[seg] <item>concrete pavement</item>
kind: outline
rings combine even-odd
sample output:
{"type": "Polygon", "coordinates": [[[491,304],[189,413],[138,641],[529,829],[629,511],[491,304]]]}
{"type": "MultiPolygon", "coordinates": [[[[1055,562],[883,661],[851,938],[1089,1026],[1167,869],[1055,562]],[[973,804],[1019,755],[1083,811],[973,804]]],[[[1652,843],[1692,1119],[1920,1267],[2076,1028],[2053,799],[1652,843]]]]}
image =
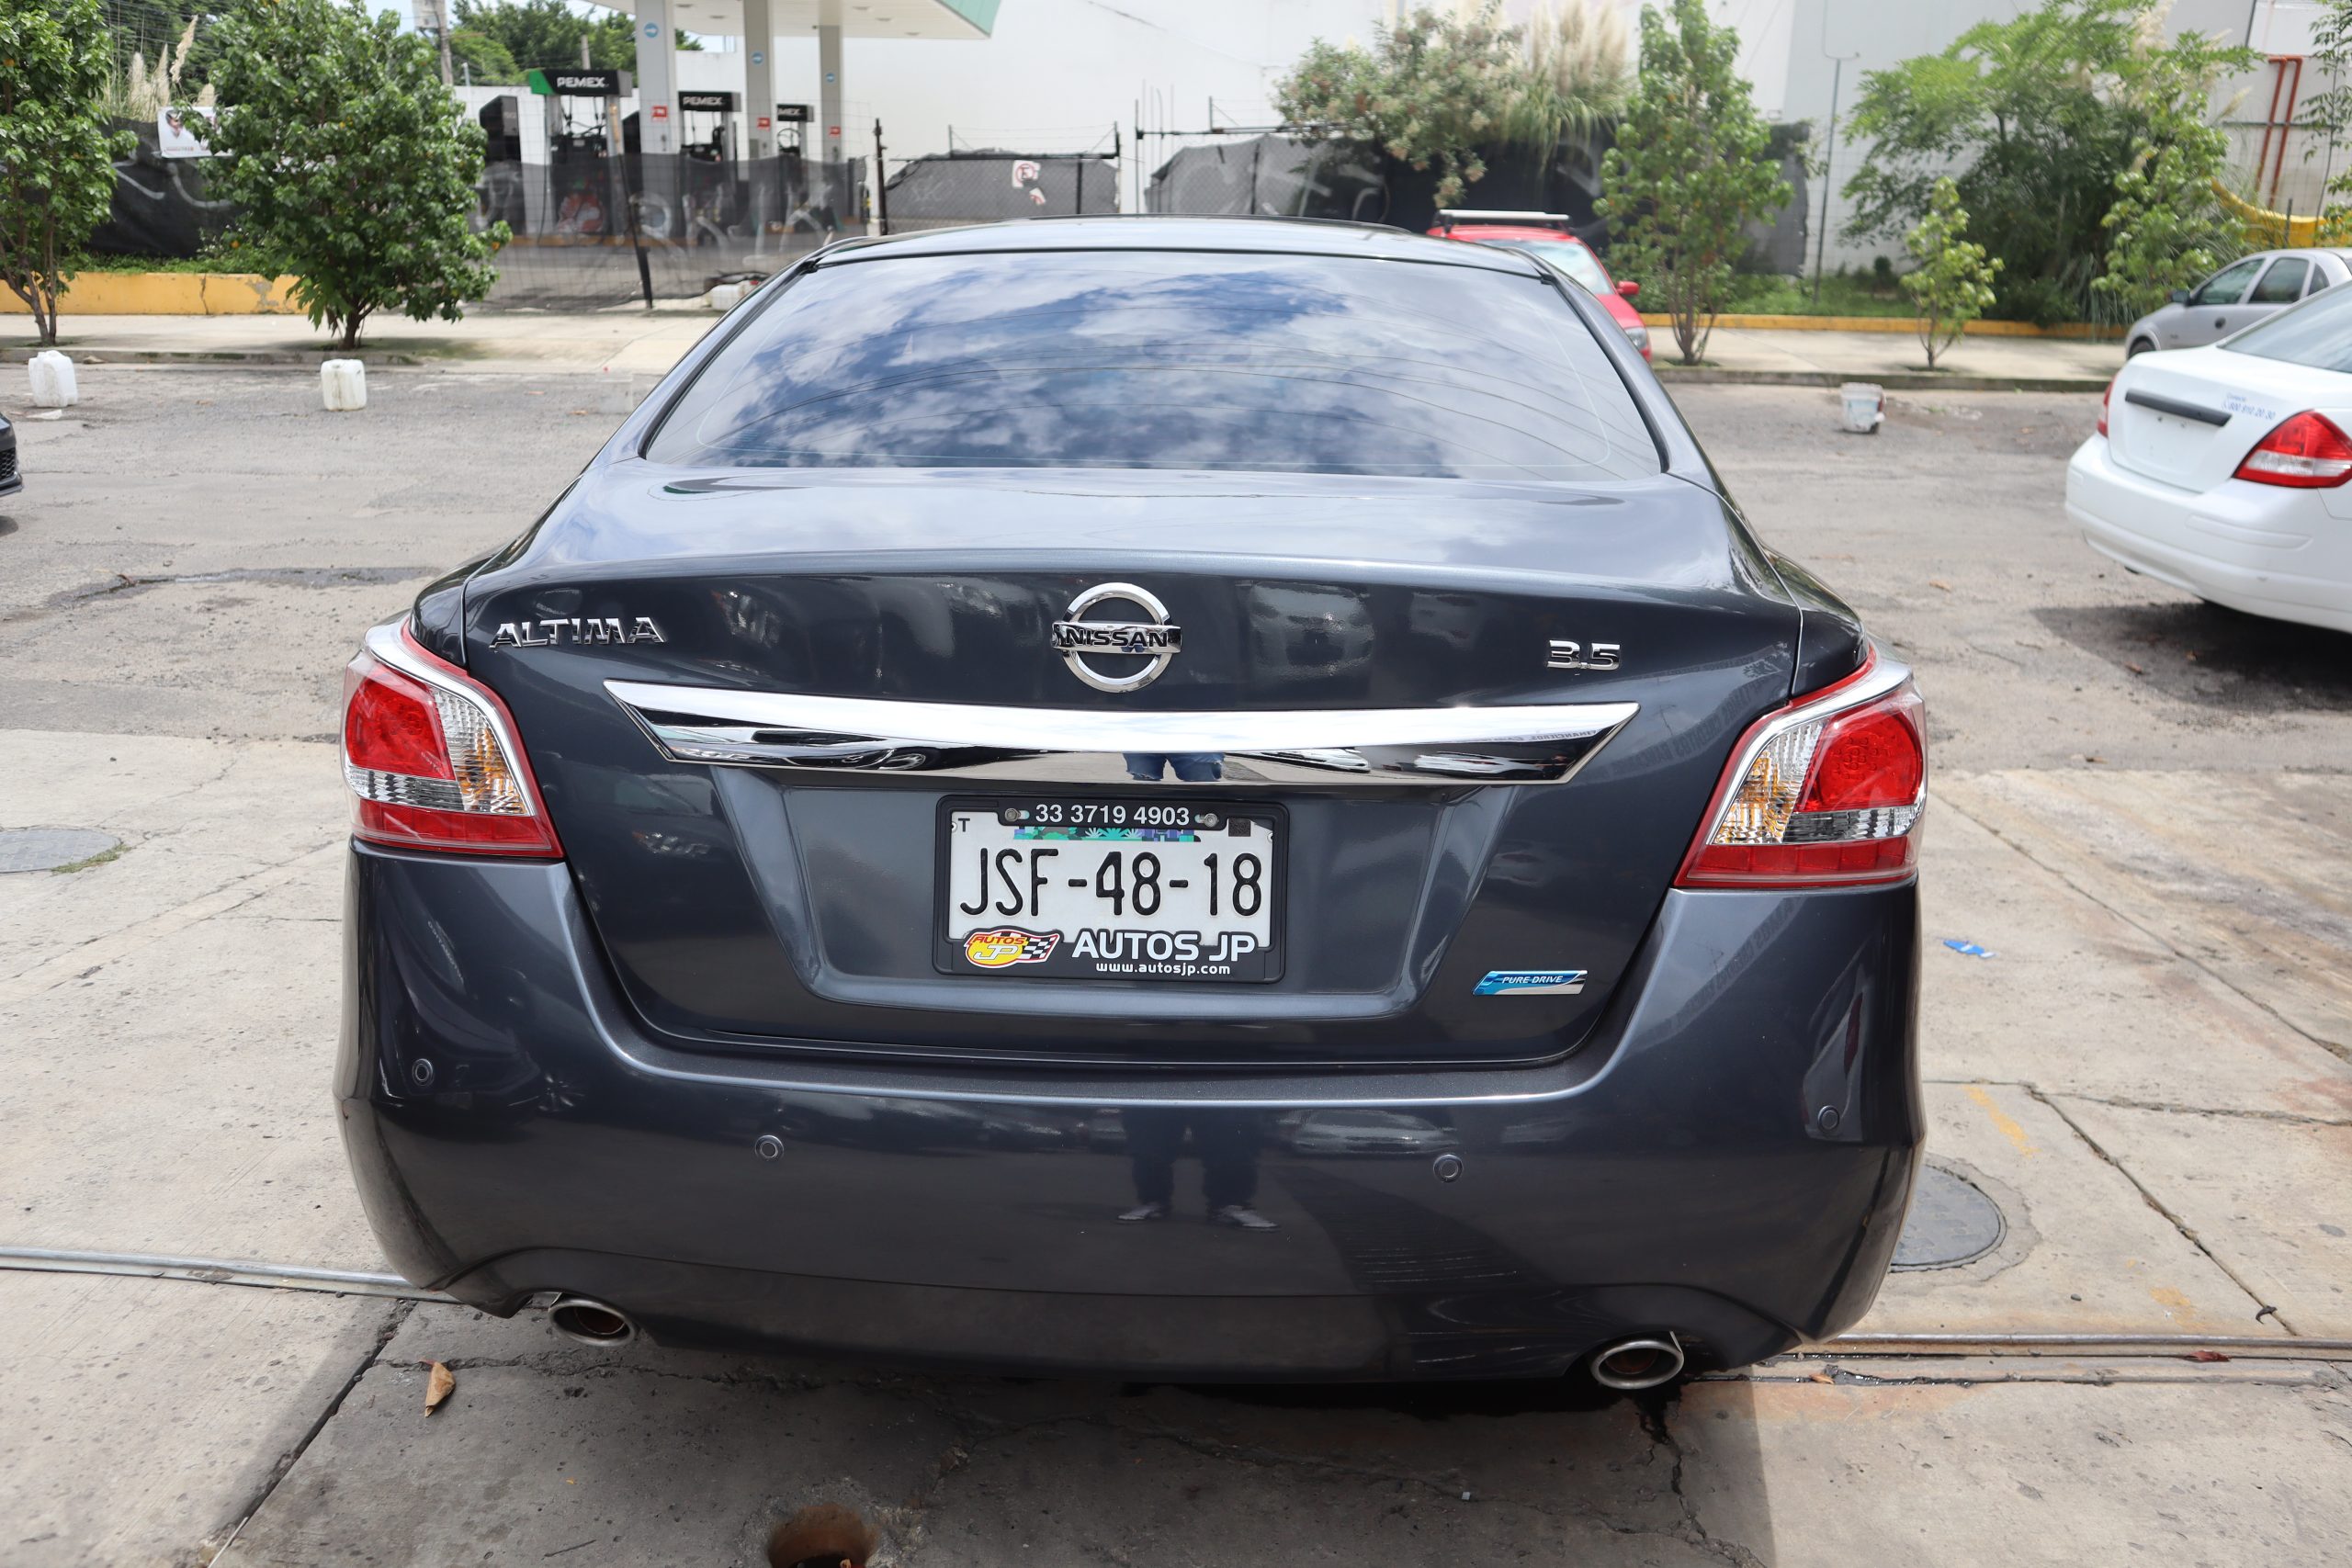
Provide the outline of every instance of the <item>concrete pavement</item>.
{"type": "MultiPolygon", "coordinates": [[[[163,1280],[0,1273],[18,1333],[0,1338],[0,1559],[35,1565],[192,1562],[316,1563],[756,1562],[767,1526],[811,1502],[842,1502],[881,1530],[888,1562],[1583,1561],[1632,1563],[2325,1562],[2352,1555],[2352,1374],[2297,1339],[2352,1337],[2352,1006],[2345,863],[2352,834],[2352,670],[2339,637],[2220,614],[2091,558],[2054,518],[2059,464],[2094,412],[2087,397],[1897,396],[1882,435],[1840,436],[1824,391],[1685,386],[1675,392],[1758,527],[1836,583],[1922,673],[1938,765],[1927,847],[1923,1057],[1935,1164],[1997,1202],[2006,1230],[1980,1258],[1894,1276],[1865,1329],[1891,1333],[2158,1333],[2260,1337],[2273,1357],[1798,1357],[1647,1406],[1549,1385],[1460,1390],[1219,1391],[917,1375],[890,1369],[581,1347],[452,1307],[163,1280]],[[426,1417],[422,1361],[452,1365],[458,1392],[426,1417]]],[[[31,490],[0,508],[0,825],[97,828],[124,847],[84,870],[0,876],[1,1244],[184,1253],[375,1269],[328,1111],[343,800],[330,744],[339,670],[356,637],[437,571],[523,527],[610,428],[593,374],[386,371],[364,416],[325,416],[306,377],[97,367],[68,417],[21,423],[31,490]]]]}

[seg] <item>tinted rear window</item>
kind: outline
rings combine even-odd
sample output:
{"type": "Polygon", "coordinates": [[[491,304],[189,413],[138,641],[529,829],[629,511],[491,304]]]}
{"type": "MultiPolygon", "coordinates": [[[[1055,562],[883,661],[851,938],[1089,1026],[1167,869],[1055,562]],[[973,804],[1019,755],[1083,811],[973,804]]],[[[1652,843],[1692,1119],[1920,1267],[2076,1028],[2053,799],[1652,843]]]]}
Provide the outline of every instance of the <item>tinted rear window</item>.
{"type": "Polygon", "coordinates": [[[1463,267],[1351,258],[1114,252],[883,258],[826,265],[790,285],[707,366],[663,420],[647,452],[656,462],[718,467],[1138,468],[1481,479],[1586,479],[1657,473],[1659,457],[1633,400],[1588,330],[1549,281],[1463,267]]]}
{"type": "Polygon", "coordinates": [[[2221,346],[2230,351],[2339,372],[2352,372],[2352,288],[2330,288],[2235,335],[2221,346]]]}

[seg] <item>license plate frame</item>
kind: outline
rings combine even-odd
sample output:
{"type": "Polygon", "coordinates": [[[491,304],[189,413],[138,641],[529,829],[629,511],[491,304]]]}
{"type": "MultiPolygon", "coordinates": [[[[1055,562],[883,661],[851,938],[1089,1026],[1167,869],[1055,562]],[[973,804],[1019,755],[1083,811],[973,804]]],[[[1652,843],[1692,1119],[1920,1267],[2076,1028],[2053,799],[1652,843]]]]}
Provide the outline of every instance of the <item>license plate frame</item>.
{"type": "MultiPolygon", "coordinates": [[[[1024,795],[954,795],[940,800],[935,819],[933,955],[936,971],[959,977],[1023,982],[1186,984],[1219,987],[1270,984],[1282,978],[1287,959],[1289,814],[1278,802],[1165,795],[1084,795],[1042,792],[1024,795]],[[1111,845],[1166,859],[1173,830],[1233,841],[1261,856],[1265,886],[1262,945],[1232,960],[1221,973],[1210,955],[1181,956],[1179,933],[1170,932],[1167,957],[1153,952],[1152,929],[1102,908],[1103,924],[1000,913],[1007,890],[989,881],[990,909],[978,914],[960,909],[953,895],[958,816],[975,812],[997,817],[997,830],[1028,826],[1040,835],[1032,842],[1061,851],[1111,845]],[[979,931],[1012,931],[1001,945],[983,943],[979,950],[991,963],[969,956],[967,939],[979,931]],[[1058,807],[1063,819],[1014,823],[1003,814],[1023,810],[1039,814],[1058,807]],[[1121,952],[1103,954],[1101,939],[1118,932],[1121,952]],[[1055,939],[1043,957],[1035,956],[1035,944],[1049,934],[1055,939]],[[1031,956],[1004,957],[1007,949],[1029,949],[1031,956]],[[1246,834],[1237,835],[1236,821],[1248,824],[1246,834]]],[[[1102,862],[1098,855],[1091,872],[1076,879],[1092,886],[1102,862]]],[[[1199,851],[1204,860],[1223,844],[1199,851]]],[[[963,852],[978,854],[967,839],[963,852]]],[[[1064,886],[1072,880],[1057,867],[1064,886]]]]}

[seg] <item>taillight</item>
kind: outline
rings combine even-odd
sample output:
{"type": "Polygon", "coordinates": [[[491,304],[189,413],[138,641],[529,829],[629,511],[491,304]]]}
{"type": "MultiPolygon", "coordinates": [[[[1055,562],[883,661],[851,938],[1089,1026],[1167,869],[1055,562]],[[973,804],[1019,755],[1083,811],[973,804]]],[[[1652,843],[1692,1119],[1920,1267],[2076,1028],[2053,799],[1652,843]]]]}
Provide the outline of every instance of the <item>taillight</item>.
{"type": "Polygon", "coordinates": [[[2111,378],[2103,392],[2100,409],[2097,419],[2096,433],[2102,438],[2109,434],[2109,419],[2115,378],[2111,378]]]}
{"type": "Polygon", "coordinates": [[[1743,736],[1675,884],[1687,888],[1826,886],[1901,880],[1915,870],[1917,829],[1925,801],[1926,762],[1922,706],[1907,669],[1878,660],[1874,652],[1861,671],[1762,718],[1743,736]]]}
{"type": "Polygon", "coordinates": [[[347,667],[342,749],[345,775],[356,796],[353,834],[370,842],[432,851],[514,856],[558,857],[561,852],[504,704],[486,687],[423,649],[401,625],[371,629],[364,651],[347,667]]]}
{"type": "Polygon", "coordinates": [[[2352,479],[2352,442],[2337,425],[2318,412],[2299,412],[2274,429],[2245,456],[2233,477],[2257,483],[2294,488],[2334,488],[2352,479]]]}

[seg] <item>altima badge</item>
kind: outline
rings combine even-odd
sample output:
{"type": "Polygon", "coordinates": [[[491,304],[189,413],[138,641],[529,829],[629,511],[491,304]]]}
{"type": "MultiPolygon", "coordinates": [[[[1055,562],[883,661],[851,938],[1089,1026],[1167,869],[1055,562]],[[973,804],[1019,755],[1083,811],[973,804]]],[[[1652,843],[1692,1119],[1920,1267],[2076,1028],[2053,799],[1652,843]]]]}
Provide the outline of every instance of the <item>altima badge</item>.
{"type": "Polygon", "coordinates": [[[568,641],[575,645],[618,645],[667,642],[664,635],[650,616],[616,617],[572,617],[501,624],[492,640],[492,647],[552,647],[568,641]]]}
{"type": "Polygon", "coordinates": [[[1079,594],[1069,604],[1065,618],[1053,624],[1050,642],[1078,678],[1099,690],[1120,693],[1136,690],[1158,679],[1181,649],[1182,628],[1170,623],[1168,608],[1151,592],[1132,584],[1114,582],[1097,585],[1079,594]],[[1140,607],[1150,619],[1147,622],[1090,621],[1080,619],[1091,608],[1109,602],[1126,602],[1140,607]],[[1108,675],[1087,663],[1087,654],[1138,658],[1148,661],[1128,673],[1108,675]]]}

